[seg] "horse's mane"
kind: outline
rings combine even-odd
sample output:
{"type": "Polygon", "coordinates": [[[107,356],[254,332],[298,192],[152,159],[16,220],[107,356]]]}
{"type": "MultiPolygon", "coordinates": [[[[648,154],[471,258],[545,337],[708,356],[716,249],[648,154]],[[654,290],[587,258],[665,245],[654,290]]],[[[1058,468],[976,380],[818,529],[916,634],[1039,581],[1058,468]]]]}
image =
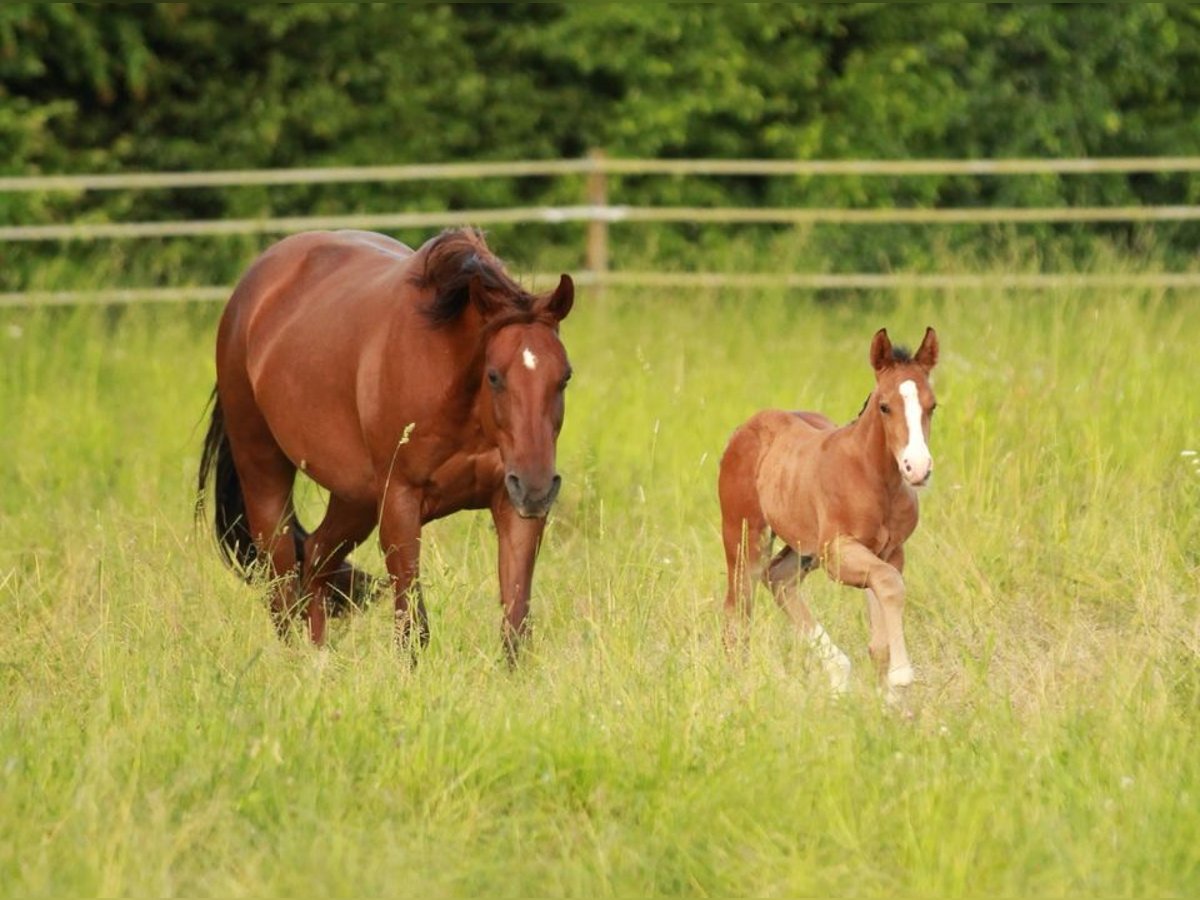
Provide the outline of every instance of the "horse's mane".
{"type": "Polygon", "coordinates": [[[536,318],[533,299],[506,271],[503,264],[488,247],[481,231],[475,228],[447,229],[424,247],[424,267],[411,279],[417,287],[434,290],[434,300],[423,309],[424,316],[435,327],[442,327],[458,319],[469,303],[471,282],[476,276],[500,318],[511,319],[536,318]]]}

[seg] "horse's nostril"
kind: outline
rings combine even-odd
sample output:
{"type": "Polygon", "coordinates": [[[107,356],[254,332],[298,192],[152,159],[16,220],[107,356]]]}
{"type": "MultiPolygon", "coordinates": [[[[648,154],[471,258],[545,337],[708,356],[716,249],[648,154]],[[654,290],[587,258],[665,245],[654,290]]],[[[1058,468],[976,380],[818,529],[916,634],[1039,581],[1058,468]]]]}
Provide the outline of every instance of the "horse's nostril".
{"type": "Polygon", "coordinates": [[[553,476],[552,483],[552,489],[556,491],[560,488],[562,480],[561,476],[557,474],[553,476]]]}
{"type": "Polygon", "coordinates": [[[520,492],[521,488],[521,479],[514,473],[508,473],[505,479],[506,487],[509,492],[515,494],[520,492]]]}

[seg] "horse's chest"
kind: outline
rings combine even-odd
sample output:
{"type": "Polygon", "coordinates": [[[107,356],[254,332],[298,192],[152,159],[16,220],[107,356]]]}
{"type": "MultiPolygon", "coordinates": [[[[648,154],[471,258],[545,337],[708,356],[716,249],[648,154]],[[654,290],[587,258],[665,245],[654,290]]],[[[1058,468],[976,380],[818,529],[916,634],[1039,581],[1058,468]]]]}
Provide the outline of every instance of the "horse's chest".
{"type": "Polygon", "coordinates": [[[892,504],[879,524],[872,550],[878,555],[885,558],[905,543],[915,530],[918,518],[916,499],[901,495],[899,502],[892,504]]]}
{"type": "Polygon", "coordinates": [[[482,508],[489,505],[494,494],[501,482],[503,473],[498,451],[456,455],[442,463],[422,485],[422,517],[426,522],[462,509],[482,508]]]}

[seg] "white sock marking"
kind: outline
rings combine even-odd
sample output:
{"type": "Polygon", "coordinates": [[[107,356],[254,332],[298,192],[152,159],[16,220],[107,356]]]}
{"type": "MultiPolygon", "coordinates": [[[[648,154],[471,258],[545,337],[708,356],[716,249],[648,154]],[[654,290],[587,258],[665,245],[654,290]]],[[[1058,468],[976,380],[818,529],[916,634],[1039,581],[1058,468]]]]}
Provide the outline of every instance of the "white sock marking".
{"type": "Polygon", "coordinates": [[[820,658],[830,680],[832,690],[836,693],[841,694],[848,690],[852,664],[848,656],[835,645],[821,625],[816,623],[809,637],[810,644],[820,658]]]}
{"type": "Polygon", "coordinates": [[[538,361],[536,355],[528,348],[523,349],[523,362],[526,368],[532,371],[536,369],[538,361]]]}
{"type": "Polygon", "coordinates": [[[887,678],[890,687],[906,687],[912,684],[914,680],[914,671],[912,665],[904,665],[897,668],[889,670],[887,678]]]}

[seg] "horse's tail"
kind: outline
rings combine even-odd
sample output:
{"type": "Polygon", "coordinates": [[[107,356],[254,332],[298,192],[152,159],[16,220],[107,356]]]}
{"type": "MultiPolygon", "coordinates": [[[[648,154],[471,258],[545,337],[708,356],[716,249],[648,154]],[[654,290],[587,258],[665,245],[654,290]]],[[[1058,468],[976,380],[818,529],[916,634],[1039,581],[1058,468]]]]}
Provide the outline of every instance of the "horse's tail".
{"type": "Polygon", "coordinates": [[[248,579],[258,554],[246,518],[245,502],[225,427],[222,408],[215,387],[210,402],[212,410],[209,426],[204,440],[197,480],[196,518],[203,518],[206,498],[210,496],[209,485],[211,480],[211,497],[214,509],[214,526],[218,547],[229,566],[248,579]]]}

